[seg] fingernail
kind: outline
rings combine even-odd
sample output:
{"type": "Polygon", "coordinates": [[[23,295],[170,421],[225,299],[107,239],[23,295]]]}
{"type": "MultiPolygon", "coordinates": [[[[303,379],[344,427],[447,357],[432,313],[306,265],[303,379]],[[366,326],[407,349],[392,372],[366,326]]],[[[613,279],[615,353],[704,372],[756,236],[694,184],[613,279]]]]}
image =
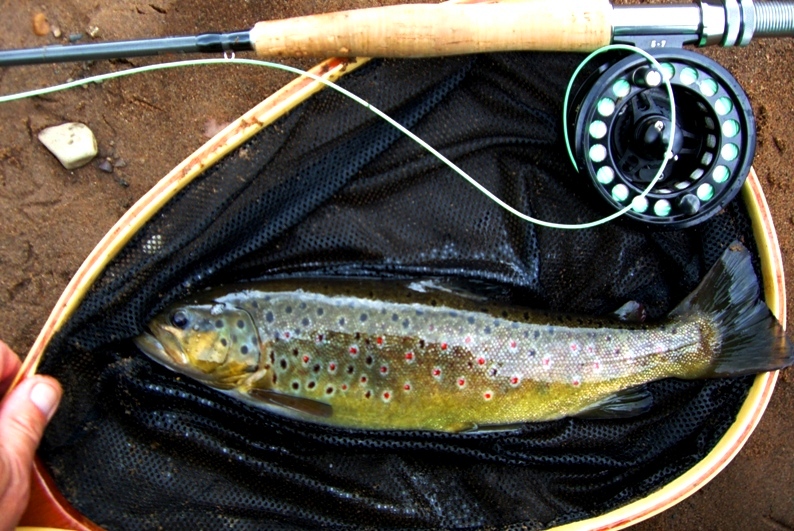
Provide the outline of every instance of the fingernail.
{"type": "Polygon", "coordinates": [[[54,412],[58,402],[58,393],[52,386],[45,383],[36,383],[30,393],[30,399],[34,404],[42,413],[46,417],[48,421],[54,412]]]}

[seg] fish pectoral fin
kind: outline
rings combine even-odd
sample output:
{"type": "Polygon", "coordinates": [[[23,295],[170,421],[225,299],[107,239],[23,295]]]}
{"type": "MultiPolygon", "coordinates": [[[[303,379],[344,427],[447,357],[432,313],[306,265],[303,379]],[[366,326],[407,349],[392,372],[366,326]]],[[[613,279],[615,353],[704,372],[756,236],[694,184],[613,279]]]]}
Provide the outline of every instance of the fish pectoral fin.
{"type": "Polygon", "coordinates": [[[604,399],[592,404],[585,409],[573,416],[578,418],[593,419],[616,419],[627,418],[637,416],[646,412],[651,408],[653,402],[652,395],[642,386],[623,390],[611,395],[604,399]]]}
{"type": "Polygon", "coordinates": [[[645,305],[639,302],[631,300],[625,303],[611,314],[611,316],[622,322],[629,323],[642,323],[646,320],[647,314],[645,305]]]}
{"type": "Polygon", "coordinates": [[[333,410],[331,405],[321,402],[315,400],[287,395],[270,390],[264,389],[250,389],[247,394],[253,399],[267,405],[288,409],[309,415],[318,417],[327,418],[331,417],[333,410]]]}

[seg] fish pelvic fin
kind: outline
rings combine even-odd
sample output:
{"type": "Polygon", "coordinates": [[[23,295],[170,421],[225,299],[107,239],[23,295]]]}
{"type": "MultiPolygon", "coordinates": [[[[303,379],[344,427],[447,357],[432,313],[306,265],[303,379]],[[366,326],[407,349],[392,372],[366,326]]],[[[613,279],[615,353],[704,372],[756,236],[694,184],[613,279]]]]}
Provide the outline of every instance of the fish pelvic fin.
{"type": "Polygon", "coordinates": [[[736,376],[781,369],[794,363],[794,349],[782,326],[762,299],[759,281],[752,266],[750,254],[744,245],[736,241],[730,245],[694,291],[688,296],[670,313],[670,318],[695,313],[706,314],[711,318],[718,332],[719,344],[711,363],[702,377],[736,376]]]}

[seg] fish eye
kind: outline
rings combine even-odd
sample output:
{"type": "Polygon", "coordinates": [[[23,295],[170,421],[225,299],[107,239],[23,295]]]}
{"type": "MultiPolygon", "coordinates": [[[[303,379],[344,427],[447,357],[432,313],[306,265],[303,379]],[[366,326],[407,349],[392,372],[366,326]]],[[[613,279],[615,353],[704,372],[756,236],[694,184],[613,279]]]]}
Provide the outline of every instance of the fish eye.
{"type": "Polygon", "coordinates": [[[178,310],[171,315],[171,321],[172,325],[180,329],[185,329],[189,323],[189,319],[186,313],[182,310],[178,310]]]}

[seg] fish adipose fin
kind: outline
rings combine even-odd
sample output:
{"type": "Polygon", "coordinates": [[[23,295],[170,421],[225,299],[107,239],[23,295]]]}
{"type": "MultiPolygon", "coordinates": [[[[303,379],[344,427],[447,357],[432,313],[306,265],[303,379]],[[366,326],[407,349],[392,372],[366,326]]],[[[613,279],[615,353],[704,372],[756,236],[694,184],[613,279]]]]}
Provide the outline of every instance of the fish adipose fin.
{"type": "Polygon", "coordinates": [[[642,303],[635,301],[628,301],[610,315],[620,321],[628,323],[637,323],[637,324],[645,322],[647,315],[646,308],[642,303]]]}
{"type": "Polygon", "coordinates": [[[591,419],[617,419],[634,417],[649,411],[653,402],[652,396],[643,386],[623,390],[611,395],[604,399],[591,405],[573,416],[578,418],[591,419]]]}
{"type": "Polygon", "coordinates": [[[735,376],[781,369],[794,363],[794,350],[781,325],[761,298],[759,282],[752,265],[749,251],[740,242],[733,242],[702,281],[698,288],[683,300],[669,315],[673,317],[699,312],[710,315],[716,325],[720,338],[718,351],[708,371],[701,376],[710,377],[735,376]]]}
{"type": "Polygon", "coordinates": [[[255,401],[260,402],[265,406],[287,409],[293,411],[316,417],[328,418],[332,415],[333,409],[331,405],[310,399],[287,395],[270,390],[262,389],[252,389],[248,391],[249,397],[255,401]]]}

